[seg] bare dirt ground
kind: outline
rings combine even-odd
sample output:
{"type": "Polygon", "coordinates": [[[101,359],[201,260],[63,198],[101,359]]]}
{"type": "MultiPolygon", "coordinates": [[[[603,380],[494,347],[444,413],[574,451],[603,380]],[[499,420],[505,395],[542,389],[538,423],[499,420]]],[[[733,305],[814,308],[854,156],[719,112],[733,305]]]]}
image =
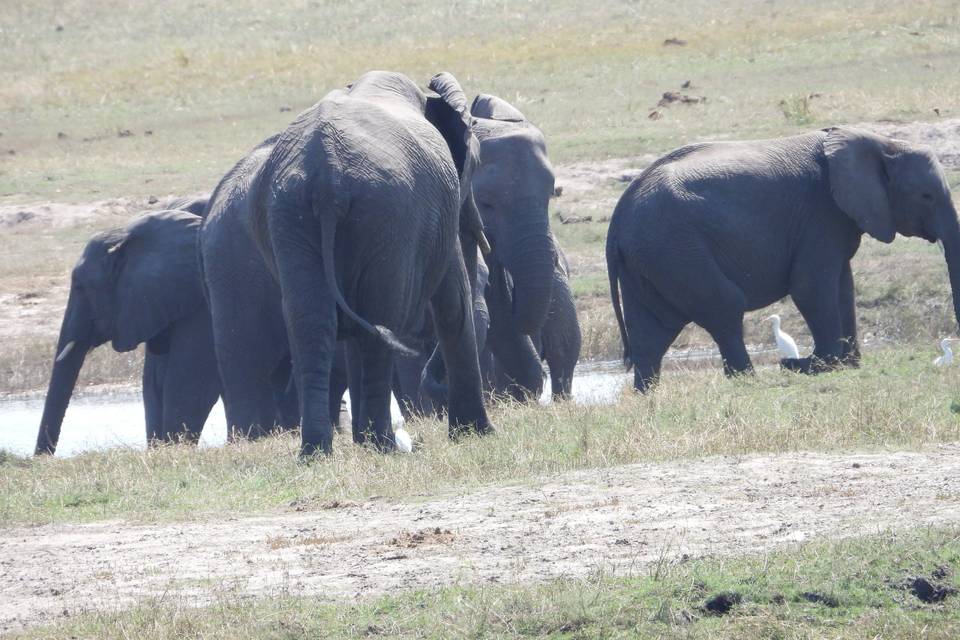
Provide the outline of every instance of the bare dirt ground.
{"type": "Polygon", "coordinates": [[[302,594],[339,600],[460,583],[532,581],[581,576],[596,570],[621,575],[645,571],[658,562],[681,562],[690,557],[761,552],[820,536],[843,537],[899,528],[960,523],[960,445],[954,444],[927,452],[833,455],[805,453],[624,466],[559,475],[528,485],[491,487],[467,494],[427,498],[419,502],[391,503],[374,499],[360,504],[293,504],[284,512],[225,521],[135,526],[117,522],[10,529],[0,532],[0,632],[94,609],[111,611],[150,597],[202,605],[224,592],[239,595],[302,594]]]}

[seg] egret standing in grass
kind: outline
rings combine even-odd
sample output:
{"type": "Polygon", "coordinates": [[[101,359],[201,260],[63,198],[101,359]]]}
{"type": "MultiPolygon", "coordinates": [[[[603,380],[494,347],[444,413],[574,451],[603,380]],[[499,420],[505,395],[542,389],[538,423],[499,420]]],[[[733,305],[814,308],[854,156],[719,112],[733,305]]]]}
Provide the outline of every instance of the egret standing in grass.
{"type": "Polygon", "coordinates": [[[395,443],[398,451],[405,453],[411,453],[413,450],[413,446],[412,439],[408,432],[403,427],[397,427],[395,430],[395,443]]]}
{"type": "Polygon", "coordinates": [[[953,353],[949,345],[952,339],[948,338],[943,338],[940,343],[940,347],[943,353],[942,355],[936,358],[932,363],[936,366],[947,366],[952,363],[953,353]]]}
{"type": "Polygon", "coordinates": [[[774,314],[765,319],[772,321],[773,325],[774,336],[779,350],[781,354],[784,358],[799,359],[800,355],[796,343],[792,337],[781,330],[781,320],[779,315],[774,314]]]}

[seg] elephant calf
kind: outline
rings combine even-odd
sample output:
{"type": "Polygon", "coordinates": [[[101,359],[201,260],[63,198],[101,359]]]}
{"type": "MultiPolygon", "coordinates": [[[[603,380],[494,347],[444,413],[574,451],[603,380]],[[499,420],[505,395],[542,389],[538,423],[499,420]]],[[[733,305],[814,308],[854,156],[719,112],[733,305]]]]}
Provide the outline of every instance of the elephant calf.
{"type": "Polygon", "coordinates": [[[790,294],[808,325],[815,341],[813,357],[782,360],[783,366],[811,373],[842,363],[859,363],[851,261],[865,233],[887,244],[898,234],[943,242],[958,318],[960,314],[956,292],[960,279],[960,227],[943,170],[930,150],[845,126],[772,140],[704,143],[685,146],[656,161],[631,184],[618,202],[607,233],[606,254],[611,295],[628,363],[633,362],[635,388],[645,390],[657,378],[665,351],[687,323],[694,322],[708,331],[719,346],[727,373],[747,372],[752,366],[743,341],[743,312],[766,306],[790,294]]]}
{"type": "Polygon", "coordinates": [[[88,243],[72,273],[70,293],[64,315],[35,450],[35,454],[55,453],[63,419],[87,352],[109,340],[118,353],[132,350],[142,343],[147,343],[143,376],[143,394],[148,442],[184,437],[197,440],[208,415],[220,395],[220,382],[214,357],[210,316],[203,296],[196,244],[202,218],[183,211],[161,211],[140,216],[125,227],[96,234],[88,243]]]}

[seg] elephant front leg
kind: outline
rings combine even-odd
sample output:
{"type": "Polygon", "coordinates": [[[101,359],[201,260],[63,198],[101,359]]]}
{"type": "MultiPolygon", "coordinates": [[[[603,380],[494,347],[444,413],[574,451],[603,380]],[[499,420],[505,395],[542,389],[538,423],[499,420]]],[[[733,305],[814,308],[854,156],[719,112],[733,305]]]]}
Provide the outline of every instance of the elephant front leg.
{"type": "Polygon", "coordinates": [[[814,350],[811,356],[805,358],[781,360],[781,366],[786,369],[808,374],[815,374],[833,370],[840,366],[845,343],[840,305],[840,277],[838,273],[835,277],[821,277],[814,280],[806,280],[791,291],[794,302],[807,323],[814,340],[814,350]]]}
{"type": "Polygon", "coordinates": [[[171,331],[170,346],[164,369],[163,390],[163,413],[162,438],[175,442],[182,440],[194,444],[199,441],[203,428],[211,410],[221,393],[221,385],[214,351],[210,317],[205,311],[194,314],[177,323],[171,331]]]}
{"type": "Polygon", "coordinates": [[[432,313],[442,355],[446,364],[448,383],[448,420],[450,437],[455,438],[468,428],[479,434],[491,433],[494,429],[487,416],[483,402],[479,363],[473,321],[471,293],[461,251],[457,243],[456,254],[431,301],[432,313]]]}

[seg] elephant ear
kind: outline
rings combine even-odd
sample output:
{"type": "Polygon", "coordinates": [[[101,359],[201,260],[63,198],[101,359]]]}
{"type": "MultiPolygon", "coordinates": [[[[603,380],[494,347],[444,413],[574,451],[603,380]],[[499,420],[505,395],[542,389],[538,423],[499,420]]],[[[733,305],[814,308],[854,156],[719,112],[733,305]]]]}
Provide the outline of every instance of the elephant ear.
{"type": "MultiPolygon", "coordinates": [[[[472,130],[473,120],[468,109],[466,96],[458,82],[452,75],[446,72],[441,72],[433,77],[428,86],[437,96],[428,96],[425,111],[425,116],[441,134],[449,147],[460,179],[460,230],[473,238],[484,253],[489,253],[490,245],[483,232],[483,226],[478,209],[473,201],[471,181],[475,169],[480,161],[479,143],[472,130]]],[[[464,247],[465,255],[469,255],[469,248],[464,247]]]]}
{"type": "Polygon", "coordinates": [[[468,110],[466,97],[456,79],[448,72],[441,72],[431,79],[429,87],[438,96],[428,96],[424,115],[442,135],[449,148],[461,180],[461,204],[466,198],[473,172],[479,161],[479,144],[472,131],[472,118],[468,110]]]}
{"type": "Polygon", "coordinates": [[[165,331],[172,323],[194,312],[205,304],[202,287],[197,241],[202,219],[196,215],[181,211],[163,211],[142,216],[129,225],[127,237],[109,250],[114,257],[114,284],[116,292],[115,332],[112,344],[117,351],[129,351],[141,343],[151,341],[151,349],[163,351],[165,331]]]}
{"type": "Polygon", "coordinates": [[[512,105],[499,97],[487,94],[480,94],[474,99],[471,109],[471,113],[474,117],[501,121],[514,122],[526,122],[525,115],[512,105]]]}
{"type": "Polygon", "coordinates": [[[824,142],[824,151],[827,159],[830,187],[833,198],[841,210],[854,220],[862,230],[881,242],[890,243],[896,235],[896,225],[889,195],[889,180],[884,138],[851,128],[839,127],[826,130],[827,136],[824,142]]]}

